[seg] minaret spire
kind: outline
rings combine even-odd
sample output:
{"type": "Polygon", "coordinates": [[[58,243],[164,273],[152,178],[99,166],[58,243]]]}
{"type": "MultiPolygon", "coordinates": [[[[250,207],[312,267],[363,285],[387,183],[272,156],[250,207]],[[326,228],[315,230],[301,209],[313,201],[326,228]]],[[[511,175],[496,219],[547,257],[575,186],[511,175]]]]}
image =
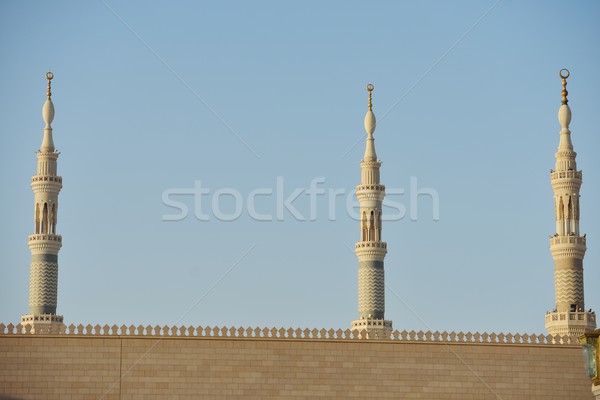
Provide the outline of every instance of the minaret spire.
{"type": "Polygon", "coordinates": [[[562,69],[559,71],[559,75],[562,79],[562,83],[563,89],[561,93],[562,97],[562,104],[564,105],[568,104],[568,98],[567,100],[568,92],[566,88],[567,84],[567,79],[570,75],[570,71],[567,69],[562,69]],[[564,73],[562,72],[565,71],[564,73]]]}
{"type": "Polygon", "coordinates": [[[364,157],[364,160],[373,161],[377,161],[377,155],[375,149],[374,139],[373,135],[376,127],[376,119],[374,114],[372,110],[372,91],[374,90],[374,86],[371,84],[367,85],[367,90],[369,94],[368,110],[365,116],[364,122],[364,126],[367,133],[366,146],[364,157]]]}
{"type": "Polygon", "coordinates": [[[56,314],[57,304],[58,272],[58,253],[62,244],[62,237],[56,233],[56,229],[58,209],[58,195],[62,187],[62,177],[57,175],[57,161],[59,154],[54,147],[51,124],[53,120],[55,111],[51,98],[51,81],[54,77],[53,72],[47,72],[46,77],[48,82],[47,97],[43,107],[42,114],[45,125],[42,143],[39,150],[36,154],[38,159],[37,174],[32,177],[31,186],[34,193],[34,234],[30,235],[28,239],[31,255],[29,305],[29,315],[22,315],[21,325],[31,325],[34,332],[53,325],[62,326],[63,317],[56,314]]]}
{"type": "Polygon", "coordinates": [[[54,118],[55,112],[54,106],[51,97],[51,81],[54,77],[53,72],[47,72],[46,76],[48,84],[47,89],[47,98],[44,104],[42,112],[42,116],[44,121],[46,125],[44,129],[44,132],[42,144],[39,151],[51,152],[55,150],[52,136],[52,129],[51,124],[54,118]]]}
{"type": "Polygon", "coordinates": [[[365,117],[364,124],[367,134],[365,154],[361,164],[361,182],[356,188],[356,195],[360,205],[360,241],[356,243],[355,252],[359,260],[358,287],[359,319],[352,322],[351,329],[357,331],[367,331],[367,338],[375,338],[389,335],[392,328],[392,322],[384,319],[385,303],[384,260],[387,250],[387,244],[381,240],[382,220],[382,202],[385,195],[385,186],[380,183],[380,169],[381,163],[377,158],[373,136],[376,126],[376,119],[372,109],[372,98],[373,84],[368,84],[367,89],[369,96],[368,110],[365,117]]]}
{"type": "Polygon", "coordinates": [[[571,75],[567,69],[561,69],[559,75],[562,79],[562,104],[559,109],[558,118],[561,128],[558,149],[555,155],[556,161],[555,171],[551,171],[550,176],[554,194],[555,208],[556,233],[550,237],[550,247],[555,265],[555,285],[556,309],[546,314],[546,330],[553,335],[579,335],[596,328],[596,317],[594,312],[585,310],[584,297],[583,260],[586,250],[586,235],[581,236],[579,231],[580,211],[580,189],[582,182],[582,171],[577,171],[576,154],[573,148],[569,126],[571,119],[571,110],[568,104],[567,78],[571,75]]]}

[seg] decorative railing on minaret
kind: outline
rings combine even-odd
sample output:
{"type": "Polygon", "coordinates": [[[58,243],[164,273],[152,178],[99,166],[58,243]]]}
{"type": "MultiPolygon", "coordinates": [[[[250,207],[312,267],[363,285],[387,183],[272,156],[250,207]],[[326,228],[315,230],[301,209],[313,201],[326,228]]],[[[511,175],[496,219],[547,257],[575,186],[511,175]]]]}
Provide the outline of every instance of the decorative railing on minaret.
{"type": "Polygon", "coordinates": [[[37,174],[32,177],[31,186],[34,193],[34,234],[29,235],[28,242],[31,253],[29,302],[29,314],[21,317],[21,325],[32,325],[34,333],[37,327],[51,325],[62,325],[63,317],[56,314],[57,305],[58,273],[58,253],[62,244],[62,237],[56,234],[56,229],[58,209],[58,195],[62,187],[62,178],[57,175],[57,160],[60,154],[54,147],[51,124],[53,120],[55,112],[53,103],[51,99],[51,81],[54,75],[49,71],[46,76],[48,82],[47,97],[43,107],[42,114],[45,124],[43,139],[40,149],[36,154],[38,159],[37,174]]]}
{"type": "Polygon", "coordinates": [[[372,108],[372,98],[373,84],[368,84],[367,89],[369,96],[368,110],[364,121],[365,129],[367,133],[365,156],[360,164],[362,170],[361,177],[361,182],[356,188],[356,194],[360,207],[360,241],[356,243],[355,250],[359,262],[358,275],[358,303],[359,319],[352,322],[351,330],[367,331],[366,338],[375,338],[389,335],[392,329],[392,322],[384,319],[385,302],[384,259],[387,252],[386,243],[381,240],[382,220],[382,204],[385,194],[385,186],[380,183],[380,169],[381,163],[377,158],[373,136],[376,126],[376,120],[372,108]]]}
{"type": "Polygon", "coordinates": [[[586,249],[586,237],[580,235],[579,225],[580,217],[580,189],[582,182],[582,172],[577,170],[576,153],[573,148],[569,126],[571,119],[571,111],[568,103],[566,86],[570,71],[563,69],[558,73],[562,80],[562,104],[558,113],[558,117],[561,128],[558,150],[555,154],[556,160],[556,169],[550,173],[551,182],[554,194],[555,206],[556,233],[550,237],[550,247],[555,266],[555,286],[556,308],[546,314],[546,328],[549,334],[556,335],[580,335],[587,331],[594,330],[596,326],[596,315],[592,310],[585,311],[584,296],[583,261],[586,249]]]}

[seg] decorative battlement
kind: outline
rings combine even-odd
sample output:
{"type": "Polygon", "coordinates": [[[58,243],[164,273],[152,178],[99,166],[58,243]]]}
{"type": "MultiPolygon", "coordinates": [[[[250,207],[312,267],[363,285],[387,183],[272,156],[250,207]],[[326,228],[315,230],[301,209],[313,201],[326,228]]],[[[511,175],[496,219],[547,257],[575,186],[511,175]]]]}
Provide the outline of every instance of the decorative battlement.
{"type": "Polygon", "coordinates": [[[30,314],[21,316],[21,324],[16,326],[21,326],[21,332],[31,334],[40,334],[52,332],[64,332],[63,316],[52,314],[30,314]]]}
{"type": "MultiPolygon", "coordinates": [[[[41,330],[31,331],[31,327],[20,324],[0,324],[0,336],[32,334],[39,335],[105,336],[152,337],[223,338],[262,339],[330,340],[357,340],[366,338],[366,330],[359,331],[335,329],[254,328],[174,326],[112,325],[85,325],[49,325],[41,330]]],[[[384,337],[379,337],[380,340],[403,342],[431,342],[509,345],[564,345],[579,346],[579,340],[577,336],[572,336],[524,334],[444,332],[394,330],[384,337]]]]}
{"type": "Polygon", "coordinates": [[[560,150],[555,153],[555,158],[570,158],[575,159],[577,155],[578,154],[574,151],[570,150],[560,150]]]}
{"type": "Polygon", "coordinates": [[[36,154],[38,158],[42,158],[42,157],[55,159],[55,160],[59,158],[60,152],[59,152],[55,150],[51,151],[37,151],[36,154]]]}
{"type": "Polygon", "coordinates": [[[58,194],[62,188],[62,177],[54,175],[36,175],[32,176],[31,187],[34,193],[43,192],[53,193],[58,194]]]}
{"type": "Polygon", "coordinates": [[[549,333],[553,333],[558,335],[562,335],[572,333],[576,335],[580,335],[588,331],[594,330],[596,327],[596,313],[590,310],[591,311],[565,312],[555,311],[546,313],[546,328],[549,333]]]}
{"type": "Polygon", "coordinates": [[[361,338],[372,339],[385,339],[389,336],[392,331],[392,321],[381,319],[365,318],[353,321],[352,320],[351,330],[360,332],[361,338]]]}
{"type": "Polygon", "coordinates": [[[60,249],[62,245],[62,239],[61,235],[51,234],[33,234],[28,236],[28,244],[32,254],[36,254],[42,252],[48,251],[52,253],[57,254],[60,249]]]}
{"type": "Polygon", "coordinates": [[[356,192],[356,196],[359,203],[363,204],[363,202],[368,201],[382,202],[385,196],[385,187],[382,185],[361,185],[357,187],[356,192]],[[371,187],[376,186],[381,189],[364,189],[366,187],[371,187]],[[363,189],[359,189],[361,186],[363,189]]]}
{"type": "Polygon", "coordinates": [[[372,241],[364,241],[355,243],[355,253],[359,259],[359,260],[363,261],[371,259],[374,260],[383,260],[387,252],[387,246],[386,242],[372,241]]]}
{"type": "Polygon", "coordinates": [[[376,241],[360,241],[362,242],[357,242],[355,245],[355,249],[357,250],[360,248],[376,248],[387,249],[387,244],[386,242],[376,241]]]}
{"type": "MultiPolygon", "coordinates": [[[[63,316],[52,314],[38,314],[36,315],[23,315],[21,319],[21,325],[42,323],[47,324],[63,324],[63,316]]],[[[0,325],[0,329],[2,328],[0,325]]]]}
{"type": "Polygon", "coordinates": [[[32,242],[53,242],[62,243],[62,237],[61,235],[51,234],[31,234],[33,235],[29,235],[28,240],[31,246],[32,242]]]}
{"type": "Polygon", "coordinates": [[[377,160],[362,160],[360,164],[362,168],[363,167],[369,167],[380,168],[381,166],[381,161],[377,160]]]}
{"type": "Polygon", "coordinates": [[[370,184],[362,185],[362,184],[356,186],[357,196],[359,191],[385,191],[385,185],[379,184],[370,184]]]}
{"type": "Polygon", "coordinates": [[[61,176],[49,175],[36,175],[32,176],[32,184],[36,182],[54,182],[63,184],[62,183],[62,178],[61,176]]]}

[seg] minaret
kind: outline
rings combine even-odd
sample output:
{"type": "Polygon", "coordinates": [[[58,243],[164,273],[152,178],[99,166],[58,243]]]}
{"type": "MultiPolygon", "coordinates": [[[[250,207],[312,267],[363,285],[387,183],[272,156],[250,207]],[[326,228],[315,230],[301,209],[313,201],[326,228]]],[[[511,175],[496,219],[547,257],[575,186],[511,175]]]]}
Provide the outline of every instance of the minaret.
{"type": "Polygon", "coordinates": [[[361,182],[356,188],[356,195],[360,205],[360,241],[355,244],[355,252],[359,260],[358,277],[358,303],[359,319],[352,322],[351,329],[357,331],[367,330],[367,338],[383,337],[392,331],[392,322],[384,319],[385,303],[384,259],[387,252],[386,243],[381,240],[382,216],[382,204],[385,194],[385,186],[380,183],[380,169],[381,163],[377,158],[373,136],[376,126],[376,120],[372,108],[372,98],[373,84],[368,84],[367,89],[369,96],[368,110],[365,117],[364,124],[367,134],[365,155],[361,163],[361,182]]]}
{"type": "Polygon", "coordinates": [[[555,208],[556,232],[550,239],[550,247],[555,266],[555,287],[556,309],[546,314],[546,329],[550,335],[580,335],[587,331],[595,329],[596,325],[595,312],[585,310],[584,297],[583,260],[586,249],[586,237],[580,235],[579,227],[580,215],[580,189],[582,182],[582,171],[577,171],[576,158],[576,153],[573,148],[569,126],[571,119],[571,111],[567,100],[566,80],[570,74],[568,70],[563,69],[558,73],[562,80],[562,103],[558,113],[558,117],[561,128],[558,150],[555,154],[556,160],[555,171],[551,171],[550,176],[554,194],[555,208]]]}
{"type": "Polygon", "coordinates": [[[61,236],[56,234],[56,230],[58,207],[58,195],[62,187],[62,178],[57,175],[57,161],[59,154],[55,149],[52,136],[52,129],[51,125],[55,112],[51,97],[51,81],[54,76],[49,71],[46,76],[48,82],[47,97],[43,107],[42,114],[45,124],[43,138],[40,150],[36,153],[38,161],[37,168],[37,175],[32,177],[31,186],[34,193],[34,233],[28,237],[28,242],[31,253],[29,302],[29,314],[21,317],[21,325],[31,325],[34,332],[49,325],[62,325],[63,317],[56,314],[57,304],[58,262],[58,255],[62,242],[61,236]]]}

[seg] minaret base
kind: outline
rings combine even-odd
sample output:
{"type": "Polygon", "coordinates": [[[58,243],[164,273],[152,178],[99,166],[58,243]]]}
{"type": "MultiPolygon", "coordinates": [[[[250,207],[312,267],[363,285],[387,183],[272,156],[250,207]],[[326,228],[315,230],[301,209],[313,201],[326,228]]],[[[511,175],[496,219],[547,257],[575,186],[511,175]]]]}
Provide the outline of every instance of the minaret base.
{"type": "Polygon", "coordinates": [[[21,324],[24,328],[24,330],[26,326],[31,326],[30,333],[59,333],[64,329],[63,316],[58,315],[54,314],[41,314],[33,315],[29,315],[23,315],[21,318],[21,324]]]}
{"type": "Polygon", "coordinates": [[[352,321],[351,328],[352,331],[356,331],[360,333],[365,332],[361,338],[366,339],[389,339],[392,331],[392,321],[388,320],[378,319],[361,319],[352,321]]]}
{"type": "Polygon", "coordinates": [[[582,335],[586,332],[592,331],[596,329],[596,315],[594,311],[566,312],[555,311],[546,314],[546,329],[550,335],[569,336],[578,336],[582,335]]]}

